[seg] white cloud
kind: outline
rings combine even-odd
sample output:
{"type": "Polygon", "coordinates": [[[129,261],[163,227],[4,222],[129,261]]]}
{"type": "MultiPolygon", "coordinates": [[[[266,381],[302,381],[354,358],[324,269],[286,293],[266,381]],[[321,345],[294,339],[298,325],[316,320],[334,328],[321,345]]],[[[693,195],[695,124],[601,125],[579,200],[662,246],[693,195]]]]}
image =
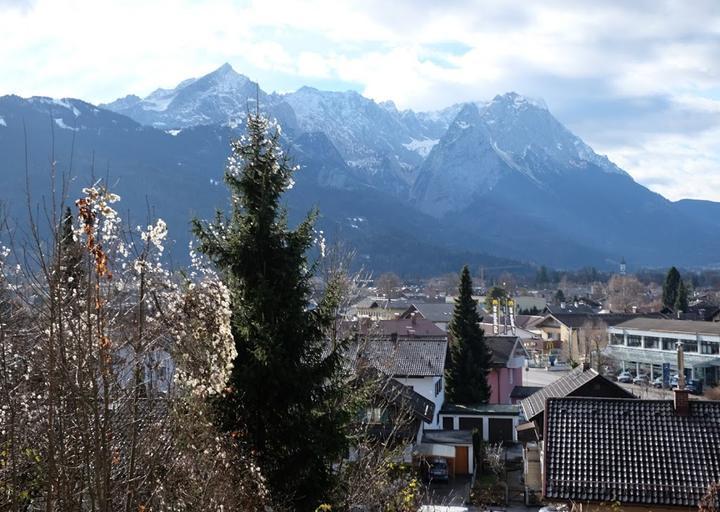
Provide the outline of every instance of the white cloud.
{"type": "Polygon", "coordinates": [[[671,200],[687,198],[714,200],[720,200],[720,155],[717,150],[717,142],[720,138],[720,128],[703,132],[700,136],[689,137],[678,134],[663,134],[653,136],[639,145],[612,148],[608,151],[612,159],[620,166],[625,169],[638,181],[671,200]]]}
{"type": "Polygon", "coordinates": [[[60,97],[73,96],[96,102],[108,101],[132,92],[143,96],[159,86],[171,87],[187,77],[198,76],[227,61],[269,90],[288,88],[286,83],[346,87],[351,83],[366,95],[379,100],[392,99],[400,108],[437,109],[459,101],[482,100],[509,90],[547,99],[551,109],[567,117],[578,134],[613,157],[639,180],[672,197],[684,194],[720,199],[720,187],[707,187],[720,172],[716,162],[720,149],[710,143],[720,124],[714,100],[720,99],[720,2],[699,0],[692,3],[610,0],[606,2],[555,0],[536,2],[499,0],[438,2],[434,1],[336,0],[267,0],[198,2],[191,0],[125,0],[0,0],[1,63],[0,92],[60,97]],[[587,106],[609,103],[617,108],[611,112],[587,106]],[[684,177],[669,185],[667,174],[684,177]],[[636,118],[622,112],[626,105],[636,118]]]}

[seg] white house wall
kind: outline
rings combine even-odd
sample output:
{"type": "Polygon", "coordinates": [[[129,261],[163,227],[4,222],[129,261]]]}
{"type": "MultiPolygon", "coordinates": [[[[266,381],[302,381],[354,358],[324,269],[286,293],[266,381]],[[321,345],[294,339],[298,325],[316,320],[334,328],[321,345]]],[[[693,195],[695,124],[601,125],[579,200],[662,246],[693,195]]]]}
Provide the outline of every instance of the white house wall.
{"type": "Polygon", "coordinates": [[[424,425],[426,429],[439,429],[439,412],[444,402],[445,392],[445,387],[443,382],[441,391],[437,396],[435,393],[435,387],[437,382],[443,380],[443,376],[431,376],[429,377],[395,377],[396,380],[407,386],[412,386],[413,390],[425,398],[433,402],[435,409],[433,422],[429,424],[425,423],[424,425]]]}

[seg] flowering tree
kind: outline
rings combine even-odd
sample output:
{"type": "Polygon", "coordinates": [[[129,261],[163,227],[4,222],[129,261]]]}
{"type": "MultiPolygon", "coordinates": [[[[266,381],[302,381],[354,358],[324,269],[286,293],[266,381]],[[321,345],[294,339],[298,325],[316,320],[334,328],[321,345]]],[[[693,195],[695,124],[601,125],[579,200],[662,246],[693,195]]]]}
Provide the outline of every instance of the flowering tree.
{"type": "Polygon", "coordinates": [[[229,326],[229,293],[218,277],[196,258],[191,272],[184,277],[170,273],[161,263],[167,229],[162,220],[130,233],[123,225],[113,206],[120,199],[100,184],[86,189],[76,203],[77,212],[53,223],[53,244],[48,248],[38,235],[17,250],[13,260],[24,265],[10,265],[13,255],[6,247],[0,250],[0,306],[4,314],[0,326],[0,510],[176,510],[263,509],[267,498],[264,482],[253,462],[213,426],[210,403],[221,393],[236,354],[229,326]]]}

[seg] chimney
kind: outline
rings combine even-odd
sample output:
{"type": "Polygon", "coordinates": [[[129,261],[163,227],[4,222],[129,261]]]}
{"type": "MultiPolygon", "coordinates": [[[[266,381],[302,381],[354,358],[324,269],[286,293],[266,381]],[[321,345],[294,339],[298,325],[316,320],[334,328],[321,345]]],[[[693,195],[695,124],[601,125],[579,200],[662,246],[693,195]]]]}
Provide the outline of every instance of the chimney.
{"type": "Polygon", "coordinates": [[[675,411],[678,416],[688,416],[690,412],[689,399],[689,393],[685,386],[684,357],[683,342],[677,342],[677,349],[678,371],[678,387],[674,391],[674,407],[675,411]]]}
{"type": "Polygon", "coordinates": [[[583,361],[582,366],[582,371],[584,372],[590,370],[591,366],[591,364],[589,358],[586,356],[583,361]]]}

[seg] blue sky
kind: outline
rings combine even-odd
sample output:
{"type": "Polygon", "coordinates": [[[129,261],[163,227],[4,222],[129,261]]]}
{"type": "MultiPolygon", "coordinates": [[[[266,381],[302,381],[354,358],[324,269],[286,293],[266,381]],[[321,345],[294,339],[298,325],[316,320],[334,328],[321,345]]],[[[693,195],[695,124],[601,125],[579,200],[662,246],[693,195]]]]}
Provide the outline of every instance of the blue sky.
{"type": "Polygon", "coordinates": [[[185,78],[202,75],[226,62],[270,91],[289,91],[305,85],[334,90],[353,89],[378,101],[391,99],[401,108],[432,111],[460,101],[485,100],[511,90],[546,101],[551,111],[574,132],[630,173],[638,181],[672,199],[687,197],[720,200],[720,1],[631,1],[489,1],[273,0],[252,1],[146,0],[0,0],[1,63],[0,94],[78,97],[98,104],[132,92],[144,96],[158,87],[171,87],[185,78]]]}

